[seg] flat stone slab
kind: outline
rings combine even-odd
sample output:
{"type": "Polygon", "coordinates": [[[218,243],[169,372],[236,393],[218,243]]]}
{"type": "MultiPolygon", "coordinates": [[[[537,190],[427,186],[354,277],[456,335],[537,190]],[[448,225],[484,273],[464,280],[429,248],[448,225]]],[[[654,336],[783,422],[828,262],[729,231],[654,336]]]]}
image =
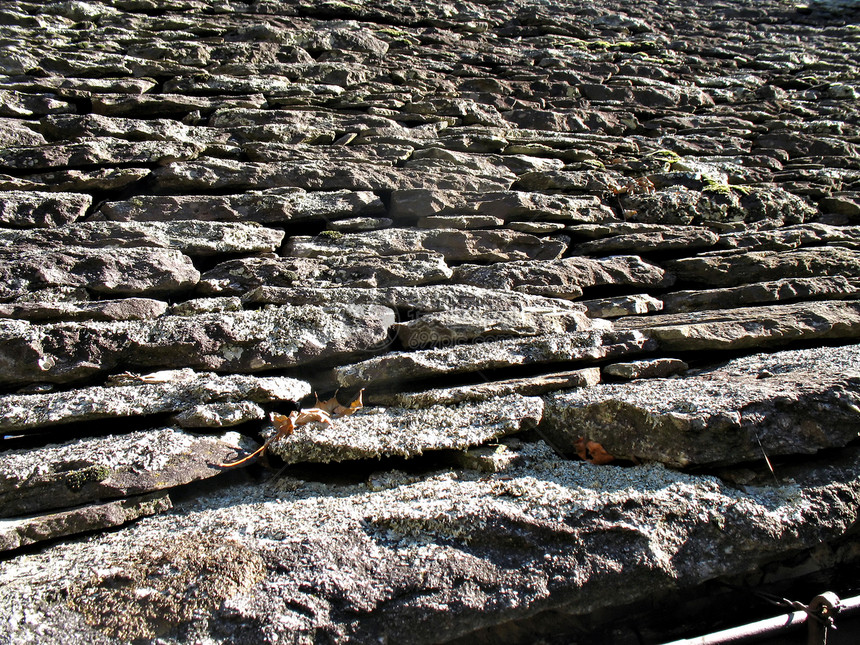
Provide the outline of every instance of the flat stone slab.
{"type": "Polygon", "coordinates": [[[328,257],[346,254],[388,256],[423,250],[441,253],[447,262],[501,262],[521,260],[552,260],[560,257],[567,245],[559,240],[544,239],[528,234],[504,230],[485,230],[471,231],[452,229],[406,229],[398,228],[340,235],[298,236],[290,238],[285,247],[285,254],[296,257],[328,257]]]}
{"type": "Polygon", "coordinates": [[[755,304],[763,304],[799,300],[843,299],[857,296],[860,292],[860,278],[847,278],[842,275],[802,278],[784,278],[731,287],[716,289],[686,290],[662,294],[663,310],[667,314],[713,309],[723,309],[755,304]]]}
{"type": "Polygon", "coordinates": [[[720,236],[719,246],[728,248],[752,250],[785,250],[806,246],[829,245],[860,245],[860,226],[835,226],[818,223],[805,224],[764,231],[747,231],[727,234],[720,236]]]}
{"type": "Polygon", "coordinates": [[[137,320],[157,318],[167,312],[168,306],[166,302],[147,298],[133,298],[87,301],[20,301],[0,304],[0,317],[9,318],[17,318],[33,321],[88,320],[137,320]]]}
{"type": "Polygon", "coordinates": [[[502,290],[514,290],[526,293],[564,298],[575,298],[582,295],[582,288],[612,285],[644,287],[664,286],[670,283],[670,278],[663,269],[636,256],[627,255],[596,259],[581,257],[569,257],[555,260],[510,262],[487,266],[465,264],[454,268],[452,282],[502,290]]]}
{"type": "Polygon", "coordinates": [[[248,224],[181,220],[174,222],[84,222],[67,224],[61,228],[45,228],[22,231],[0,230],[0,245],[10,247],[23,245],[60,248],[70,246],[94,248],[115,247],[152,247],[177,249],[183,253],[194,256],[235,253],[262,253],[275,251],[280,245],[285,235],[283,231],[248,224]]]}
{"type": "Polygon", "coordinates": [[[321,191],[307,192],[298,188],[282,188],[261,191],[253,190],[239,194],[223,195],[141,195],[125,201],[106,202],[100,206],[99,213],[107,219],[113,221],[164,221],[195,220],[206,221],[278,223],[319,220],[336,220],[363,215],[379,214],[385,210],[379,198],[371,191],[321,191]]]}
{"type": "Polygon", "coordinates": [[[782,345],[802,340],[847,339],[860,337],[860,300],[839,301],[833,300],[730,309],[724,309],[674,314],[659,314],[645,317],[635,316],[614,319],[613,324],[618,329],[636,329],[655,341],[662,349],[673,351],[733,349],[746,349],[782,345]]]}
{"type": "Polygon", "coordinates": [[[770,281],[787,278],[802,278],[828,276],[860,277],[860,251],[833,246],[785,251],[761,251],[717,253],[668,261],[663,263],[666,269],[675,274],[678,280],[713,287],[728,287],[764,281],[770,281]]]}
{"type": "Polygon", "coordinates": [[[252,257],[226,261],[206,272],[201,278],[198,291],[206,295],[241,295],[259,287],[302,287],[313,285],[319,288],[335,288],[348,287],[365,288],[388,287],[405,287],[442,282],[451,277],[452,273],[441,254],[420,252],[389,256],[365,256],[349,257],[342,255],[325,258],[252,257]]]}
{"type": "Polygon", "coordinates": [[[167,192],[183,192],[201,190],[230,190],[234,191],[288,187],[296,187],[311,191],[320,190],[382,191],[413,188],[440,188],[458,191],[496,191],[509,189],[515,177],[507,168],[499,170],[491,175],[477,173],[467,174],[464,168],[455,167],[428,172],[420,169],[409,169],[369,163],[356,163],[357,159],[337,161],[323,159],[307,160],[298,158],[290,161],[250,162],[214,159],[169,163],[153,172],[156,190],[167,192]]]}
{"type": "Polygon", "coordinates": [[[92,196],[80,193],[63,193],[36,191],[2,191],[0,195],[0,225],[15,227],[46,227],[61,226],[75,221],[83,216],[92,204],[92,196]]]}
{"type": "Polygon", "coordinates": [[[365,288],[342,287],[335,289],[330,288],[261,286],[244,294],[242,300],[249,304],[276,304],[329,306],[343,304],[379,305],[389,307],[410,316],[449,311],[453,309],[466,307],[479,310],[530,311],[558,310],[582,311],[583,307],[579,303],[561,299],[536,296],[519,292],[483,288],[466,285],[430,285],[365,288]]]}
{"type": "Polygon", "coordinates": [[[625,253],[645,253],[676,250],[692,250],[712,247],[717,244],[719,236],[711,230],[704,227],[684,226],[669,227],[665,226],[658,230],[616,235],[573,245],[570,250],[576,255],[591,255],[604,256],[625,253]]]}
{"type": "Polygon", "coordinates": [[[140,295],[161,294],[168,292],[180,292],[194,287],[201,275],[194,267],[191,259],[175,249],[150,248],[91,248],[71,246],[42,248],[8,246],[0,248],[0,295],[8,298],[37,289],[60,286],[85,287],[95,293],[106,294],[140,295]]]}
{"type": "Polygon", "coordinates": [[[546,335],[589,330],[593,328],[611,328],[608,322],[589,319],[583,312],[546,307],[542,309],[534,308],[530,310],[480,310],[460,308],[422,315],[412,320],[395,324],[393,328],[398,341],[403,347],[412,349],[435,346],[446,346],[464,342],[482,342],[495,339],[546,335]]]}
{"type": "Polygon", "coordinates": [[[542,417],[543,401],[538,397],[524,397],[516,393],[480,401],[464,401],[453,405],[437,404],[421,408],[388,407],[384,408],[364,408],[351,416],[334,419],[330,425],[313,423],[298,427],[292,435],[272,443],[268,449],[289,463],[308,462],[327,462],[395,456],[414,457],[427,451],[448,449],[461,450],[510,434],[535,427],[542,417]]]}
{"type": "Polygon", "coordinates": [[[217,465],[232,457],[238,449],[249,447],[249,443],[242,435],[230,433],[217,437],[196,436],[174,428],[162,428],[125,434],[81,439],[61,444],[52,444],[31,449],[7,450],[0,457],[0,516],[6,517],[31,514],[52,509],[66,508],[105,499],[120,498],[169,488],[218,475],[224,470],[217,465]]]}
{"type": "Polygon", "coordinates": [[[586,308],[586,314],[593,318],[616,318],[621,316],[647,314],[663,310],[664,306],[663,301],[647,294],[634,294],[629,295],[578,301],[578,303],[586,308]]]}
{"type": "Polygon", "coordinates": [[[114,377],[109,386],[86,387],[60,392],[0,396],[0,429],[7,434],[16,434],[50,426],[109,418],[117,418],[181,412],[209,402],[222,404],[247,402],[264,403],[283,401],[298,401],[312,392],[310,384],[300,380],[284,377],[261,377],[246,375],[221,375],[198,372],[186,368],[139,375],[128,374],[114,377]]]}
{"type": "Polygon", "coordinates": [[[423,408],[437,404],[450,405],[468,401],[480,401],[515,394],[531,397],[554,391],[593,386],[601,381],[601,369],[593,366],[569,371],[548,373],[537,376],[484,382],[475,384],[411,392],[402,392],[389,394],[369,392],[365,394],[365,400],[374,404],[411,408],[423,408]]]}
{"type": "Polygon", "coordinates": [[[554,195],[516,191],[476,192],[463,191],[459,192],[428,189],[395,190],[391,196],[391,214],[396,219],[407,219],[451,215],[472,215],[498,218],[507,221],[518,219],[532,221],[598,222],[616,219],[614,213],[595,196],[580,196],[554,195]]]}
{"type": "Polygon", "coordinates": [[[336,367],[333,372],[339,384],[345,387],[394,384],[449,375],[462,374],[527,365],[538,365],[571,362],[594,361],[615,356],[639,353],[654,345],[638,332],[615,332],[603,330],[595,330],[554,335],[535,336],[524,339],[511,339],[406,352],[391,352],[350,365],[336,367]]]}
{"type": "Polygon", "coordinates": [[[657,378],[667,377],[686,372],[689,366],[685,362],[678,359],[666,358],[645,359],[627,362],[615,363],[604,366],[601,371],[604,375],[626,379],[657,378]]]}
{"type": "Polygon", "coordinates": [[[59,323],[35,325],[19,320],[0,319],[0,362],[4,367],[0,383],[52,382],[66,383],[120,368],[130,369],[191,367],[195,369],[246,372],[289,367],[321,361],[345,361],[359,357],[386,342],[389,328],[395,321],[394,311],[384,307],[355,305],[333,308],[284,306],[264,310],[199,314],[191,316],[163,316],[154,320],[134,321],[59,323]]]}
{"type": "Polygon", "coordinates": [[[196,144],[181,142],[149,141],[130,141],[108,137],[103,137],[72,143],[61,143],[31,146],[15,146],[4,148],[0,153],[0,168],[23,170],[89,166],[99,164],[109,165],[151,163],[166,163],[196,158],[203,148],[196,144]]]}
{"type": "Polygon", "coordinates": [[[600,443],[610,454],[620,458],[661,462],[676,467],[725,465],[746,462],[761,462],[767,457],[814,453],[825,448],[842,447],[856,440],[860,431],[860,344],[750,355],[682,378],[641,380],[622,384],[603,383],[590,388],[545,396],[547,406],[541,429],[556,445],[574,453],[574,445],[580,437],[600,443]]]}
{"type": "Polygon", "coordinates": [[[383,470],[359,484],[306,482],[288,477],[264,487],[256,483],[234,485],[179,505],[175,512],[157,515],[97,538],[51,546],[0,563],[0,616],[30,616],[10,624],[11,636],[20,641],[35,633],[68,633],[72,645],[113,638],[152,639],[178,633],[226,634],[251,643],[271,638],[283,642],[318,639],[364,642],[380,638],[412,645],[442,642],[471,634],[474,630],[557,610],[576,615],[646,599],[722,577],[757,572],[767,563],[842,537],[857,520],[860,494],[860,462],[855,450],[848,450],[819,474],[792,470],[792,483],[735,488],[712,477],[685,475],[653,463],[623,469],[558,459],[544,444],[526,444],[508,460],[509,466],[496,474],[460,468],[417,474],[383,470]],[[58,584],[66,591],[57,599],[58,584]]]}
{"type": "Polygon", "coordinates": [[[158,493],[149,495],[89,505],[69,510],[22,518],[8,519],[0,519],[0,551],[8,551],[43,541],[56,539],[82,533],[113,528],[126,524],[139,518],[170,510],[173,506],[167,493],[158,493]]]}
{"type": "Polygon", "coordinates": [[[689,224],[709,226],[721,230],[742,230],[744,223],[764,223],[769,227],[798,224],[814,217],[817,211],[800,197],[780,188],[748,188],[743,192],[734,191],[727,186],[721,190],[691,190],[678,185],[648,194],[626,194],[621,199],[624,208],[636,214],[631,218],[640,222],[667,224],[689,224]]]}

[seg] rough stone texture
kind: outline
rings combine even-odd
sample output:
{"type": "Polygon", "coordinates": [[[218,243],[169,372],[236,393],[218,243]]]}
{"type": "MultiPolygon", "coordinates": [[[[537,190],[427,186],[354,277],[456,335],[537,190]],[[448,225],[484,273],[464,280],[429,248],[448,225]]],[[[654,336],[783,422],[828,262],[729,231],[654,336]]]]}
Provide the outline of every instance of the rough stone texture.
{"type": "Polygon", "coordinates": [[[211,255],[216,254],[273,252],[279,247],[284,236],[283,232],[259,226],[235,223],[182,221],[178,222],[147,222],[143,223],[121,222],[89,222],[69,224],[60,228],[41,229],[24,231],[0,231],[0,246],[27,246],[50,247],[74,246],[83,247],[148,247],[173,248],[191,256],[211,255]]]}
{"type": "Polygon", "coordinates": [[[162,301],[145,298],[123,298],[125,299],[69,302],[57,301],[20,301],[12,303],[0,304],[0,317],[25,319],[31,321],[86,320],[136,320],[156,318],[167,312],[168,304],[162,301]]]}
{"type": "Polygon", "coordinates": [[[92,197],[86,194],[74,193],[49,193],[34,191],[7,191],[0,194],[0,225],[14,227],[55,227],[73,222],[85,215],[92,203],[92,197]]]}
{"type": "Polygon", "coordinates": [[[518,219],[533,221],[553,220],[579,222],[596,222],[615,219],[613,212],[592,196],[578,197],[514,191],[493,193],[458,192],[420,189],[416,190],[395,190],[391,197],[391,213],[397,219],[414,219],[442,215],[478,215],[497,218],[507,221],[518,219]]]}
{"type": "Polygon", "coordinates": [[[625,384],[602,384],[586,389],[546,396],[547,407],[541,429],[558,445],[571,449],[580,436],[600,443],[611,454],[620,458],[656,461],[675,466],[727,464],[794,454],[809,454],[828,447],[841,447],[855,440],[860,429],[858,375],[860,345],[760,354],[729,361],[726,365],[683,378],[637,381],[625,384]]]}
{"type": "Polygon", "coordinates": [[[679,227],[661,227],[661,230],[655,230],[608,237],[575,245],[571,249],[572,253],[584,255],[607,255],[623,253],[649,253],[682,249],[686,251],[694,249],[707,248],[715,245],[719,238],[714,232],[702,227],[679,227]]]}
{"type": "Polygon", "coordinates": [[[108,202],[101,205],[99,213],[107,219],[117,221],[174,221],[178,220],[231,221],[270,223],[302,221],[321,219],[335,220],[363,214],[372,214],[384,211],[382,204],[372,192],[358,191],[307,192],[296,187],[263,191],[250,191],[234,195],[219,196],[199,195],[160,196],[144,195],[125,201],[108,202]]]}
{"type": "Polygon", "coordinates": [[[495,476],[464,470],[409,474],[393,471],[380,473],[359,484],[325,484],[286,478],[273,492],[254,484],[233,486],[167,514],[144,519],[134,527],[0,563],[0,578],[6,591],[0,600],[3,612],[18,619],[17,633],[32,634],[36,622],[46,634],[75,626],[75,643],[91,636],[86,624],[120,639],[173,637],[215,632],[217,639],[244,642],[304,640],[366,641],[380,637],[403,643],[443,642],[471,631],[556,608],[579,614],[641,599],[677,586],[692,587],[714,577],[757,570],[787,548],[794,553],[840,535],[858,518],[857,451],[850,451],[814,476],[795,476],[794,484],[736,489],[712,477],[684,475],[653,464],[620,469],[559,460],[544,445],[524,448],[511,467],[495,476]],[[58,573],[70,584],[57,601],[54,581],[58,573]]]}
{"type": "Polygon", "coordinates": [[[85,644],[308,643],[658,643],[714,631],[710,616],[737,616],[711,590],[759,585],[793,601],[797,589],[856,594],[858,489],[856,357],[836,345],[859,341],[860,129],[856,2],[762,0],[570,2],[299,2],[212,0],[92,0],[46,3],[9,0],[0,23],[0,401],[4,423],[0,460],[55,469],[17,500],[32,504],[36,518],[18,518],[0,569],[0,642],[85,644]],[[606,436],[565,421],[557,438],[542,428],[561,413],[548,402],[585,400],[610,392],[635,392],[642,411],[605,422],[606,436]],[[286,413],[317,405],[333,414],[332,426],[299,425],[287,467],[273,449],[230,468],[215,465],[251,453],[286,413]],[[178,507],[105,531],[144,508],[129,497],[162,485],[178,507]],[[97,481],[112,464],[127,464],[141,491],[120,487],[103,496],[97,481]],[[234,441],[195,437],[172,428],[235,428],[234,441]],[[710,455],[686,444],[707,435],[692,425],[713,429],[710,455]],[[343,406],[363,389],[364,409],[345,417],[343,406]],[[681,359],[692,368],[669,379],[658,375],[681,359]],[[171,455],[171,474],[141,454],[171,455]],[[54,451],[69,441],[81,444],[64,462],[54,451]],[[655,410],[686,403],[703,403],[698,412],[655,410]],[[674,602],[708,598],[690,613],[674,602]],[[615,435],[637,441],[636,449],[610,443],[615,435]],[[37,532],[52,539],[24,546],[37,532]]]}
{"type": "Polygon", "coordinates": [[[119,498],[159,490],[218,475],[222,469],[216,465],[233,455],[240,444],[247,445],[240,434],[228,434],[221,437],[197,437],[174,428],[163,428],[156,431],[140,431],[117,437],[112,436],[82,439],[62,444],[50,445],[32,450],[7,450],[0,457],[0,515],[6,517],[77,505],[101,499],[119,498]]]}
{"type": "Polygon", "coordinates": [[[33,517],[7,520],[0,520],[0,551],[8,551],[46,540],[52,540],[80,533],[113,528],[145,516],[170,510],[172,506],[169,495],[162,493],[139,497],[133,497],[115,501],[90,505],[66,511],[62,511],[33,517]]]}
{"type": "Polygon", "coordinates": [[[135,248],[122,248],[108,247],[95,249],[83,247],[68,246],[63,248],[15,247],[0,247],[0,298],[7,299],[34,289],[61,286],[85,287],[92,292],[103,294],[143,295],[182,291],[194,287],[200,278],[190,259],[177,250],[141,247],[135,248]]]}
{"type": "MultiPolygon", "coordinates": [[[[593,318],[614,318],[628,315],[645,314],[663,310],[664,302],[647,294],[635,294],[635,295],[579,301],[580,304],[586,307],[586,314],[593,318]]],[[[683,299],[679,296],[679,301],[683,299]]]]}
{"type": "Polygon", "coordinates": [[[666,377],[686,372],[689,366],[683,361],[676,359],[661,358],[661,359],[642,360],[611,364],[602,368],[602,373],[607,376],[619,377],[626,379],[632,379],[666,377]]]}
{"type": "Polygon", "coordinates": [[[644,261],[636,256],[616,256],[607,258],[596,259],[581,257],[572,257],[549,261],[521,261],[488,266],[464,265],[455,268],[452,281],[487,288],[514,290],[533,294],[564,298],[574,298],[582,294],[582,289],[595,286],[617,285],[646,287],[667,284],[669,280],[665,272],[659,267],[644,261]]]}
{"type": "Polygon", "coordinates": [[[645,338],[637,332],[618,333],[601,330],[589,332],[572,332],[567,334],[536,336],[529,339],[512,339],[409,352],[393,352],[351,365],[334,368],[338,384],[347,387],[372,383],[378,386],[397,382],[505,368],[522,365],[561,363],[571,361],[599,360],[620,354],[635,353],[651,347],[645,338]]]}
{"type": "Polygon", "coordinates": [[[259,377],[244,375],[219,375],[186,369],[168,370],[140,375],[127,374],[115,377],[107,387],[91,387],[65,392],[0,396],[0,429],[11,435],[51,425],[90,421],[98,419],[150,415],[168,412],[180,412],[206,403],[237,403],[287,401],[297,401],[311,393],[311,385],[302,381],[284,377],[259,377]]]}
{"type": "Polygon", "coordinates": [[[645,317],[628,317],[617,319],[614,324],[619,329],[639,329],[648,337],[656,341],[660,348],[671,351],[690,350],[746,349],[768,346],[777,346],[800,340],[847,339],[860,337],[860,301],[817,301],[804,303],[705,311],[680,314],[668,314],[645,317]]]}
{"type": "Polygon", "coordinates": [[[837,299],[856,297],[860,288],[860,280],[847,278],[842,276],[827,276],[829,277],[787,278],[719,289],[688,290],[662,294],[663,310],[668,313],[727,308],[738,306],[796,300],[817,300],[829,298],[837,299]]]}
{"type": "Polygon", "coordinates": [[[712,286],[727,287],[748,283],[788,278],[802,278],[828,276],[860,277],[860,251],[835,247],[784,251],[760,251],[707,255],[670,261],[665,263],[668,270],[674,273],[680,281],[712,286]]]}
{"type": "Polygon", "coordinates": [[[459,262],[472,261],[495,262],[523,260],[552,260],[557,258],[565,251],[566,245],[558,240],[543,240],[531,235],[509,231],[460,231],[453,229],[438,229],[430,231],[401,229],[389,229],[364,233],[346,234],[339,236],[327,235],[315,237],[294,237],[286,244],[286,255],[298,257],[327,257],[343,255],[393,255],[422,250],[441,253],[447,262],[459,262]]]}
{"type": "Polygon", "coordinates": [[[442,255],[437,253],[406,253],[392,256],[361,256],[352,258],[341,255],[328,258],[303,258],[255,257],[226,261],[202,275],[198,289],[205,294],[220,294],[239,295],[261,286],[286,287],[311,283],[326,288],[347,287],[371,288],[378,287],[411,286],[440,282],[450,278],[452,271],[446,264],[442,255]]]}
{"type": "Polygon", "coordinates": [[[531,397],[553,391],[592,386],[600,382],[600,368],[590,367],[571,371],[545,374],[537,377],[529,377],[514,379],[499,380],[483,383],[447,388],[426,390],[415,392],[403,392],[389,395],[379,394],[371,394],[366,397],[376,403],[407,408],[426,407],[435,404],[451,405],[465,401],[480,401],[496,397],[503,397],[514,393],[531,397]]]}
{"type": "Polygon", "coordinates": [[[269,449],[289,463],[304,462],[325,462],[393,456],[411,457],[430,450],[459,449],[480,445],[496,438],[536,426],[542,417],[543,403],[540,398],[511,394],[480,401],[465,401],[449,405],[439,403],[421,408],[365,408],[352,416],[336,419],[329,425],[314,423],[301,426],[290,436],[272,443],[269,449]]]}
{"type": "Polygon", "coordinates": [[[510,311],[553,310],[582,311],[582,304],[555,298],[548,298],[511,291],[487,289],[465,285],[424,285],[420,286],[363,288],[342,287],[336,289],[326,288],[294,288],[262,286],[243,295],[243,301],[250,304],[318,305],[325,306],[344,304],[372,304],[386,306],[412,316],[438,312],[445,312],[458,308],[478,309],[488,311],[510,311]]]}
{"type": "Polygon", "coordinates": [[[588,330],[600,326],[578,311],[568,311],[551,308],[533,309],[524,311],[502,310],[493,311],[464,309],[452,309],[444,312],[425,314],[413,320],[396,324],[393,329],[402,347],[413,349],[425,347],[455,344],[466,341],[481,342],[497,338],[535,336],[588,330]]]}
{"type": "Polygon", "coordinates": [[[316,361],[348,360],[370,350],[386,341],[389,326],[394,323],[394,312],[386,307],[357,305],[332,308],[313,307],[280,307],[266,310],[204,314],[193,316],[166,316],[150,321],[58,323],[36,326],[23,321],[0,320],[0,365],[4,366],[0,383],[12,384],[33,381],[63,383],[83,379],[124,365],[134,368],[172,368],[191,367],[196,369],[245,372],[295,366],[316,361]]]}

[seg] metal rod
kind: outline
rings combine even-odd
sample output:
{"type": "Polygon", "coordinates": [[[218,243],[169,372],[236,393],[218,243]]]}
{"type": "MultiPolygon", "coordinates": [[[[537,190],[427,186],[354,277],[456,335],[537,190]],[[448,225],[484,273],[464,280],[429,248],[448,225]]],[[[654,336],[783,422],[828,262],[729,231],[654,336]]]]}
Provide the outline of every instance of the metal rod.
{"type": "Polygon", "coordinates": [[[674,641],[664,645],[716,645],[735,642],[800,625],[807,621],[809,615],[804,611],[797,611],[790,614],[779,616],[749,624],[698,637],[674,641]]]}
{"type": "MultiPolygon", "coordinates": [[[[768,619],[698,637],[678,640],[663,645],[720,645],[726,643],[731,643],[792,628],[806,623],[810,616],[804,611],[796,611],[789,614],[785,614],[768,619]]],[[[839,599],[839,614],[845,614],[860,609],[860,595],[845,599],[839,599]]]]}

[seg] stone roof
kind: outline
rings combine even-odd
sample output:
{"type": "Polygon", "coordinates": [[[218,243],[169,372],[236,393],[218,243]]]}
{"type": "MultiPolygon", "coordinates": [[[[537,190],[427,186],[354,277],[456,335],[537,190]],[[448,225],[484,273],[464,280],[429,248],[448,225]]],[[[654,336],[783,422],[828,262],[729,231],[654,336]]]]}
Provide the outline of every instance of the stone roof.
{"type": "MultiPolygon", "coordinates": [[[[564,625],[564,642],[630,642],[598,617],[678,591],[694,596],[715,582],[749,585],[852,563],[860,486],[860,90],[857,4],[768,0],[569,2],[466,0],[457,3],[269,0],[76,0],[47,3],[9,0],[0,23],[0,551],[0,641],[71,643],[334,643],[552,642],[553,625],[564,625]]],[[[684,634],[649,626],[655,643],[684,634]]]]}

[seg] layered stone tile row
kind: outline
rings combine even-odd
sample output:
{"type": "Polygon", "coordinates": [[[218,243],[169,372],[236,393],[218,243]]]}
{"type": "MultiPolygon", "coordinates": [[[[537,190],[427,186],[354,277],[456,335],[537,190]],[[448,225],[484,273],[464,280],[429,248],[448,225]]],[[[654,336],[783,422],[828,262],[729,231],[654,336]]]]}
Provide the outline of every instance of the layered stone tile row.
{"type": "Polygon", "coordinates": [[[37,3],[14,0],[4,10],[0,64],[0,451],[0,623],[15,642],[445,642],[552,612],[582,615],[759,569],[824,544],[850,544],[860,490],[860,135],[857,10],[849,4],[754,2],[490,3],[120,0],[37,3]],[[263,459],[228,468],[278,432],[278,416],[329,398],[355,401],[361,391],[365,407],[327,423],[310,422],[268,443],[263,459]]]}

